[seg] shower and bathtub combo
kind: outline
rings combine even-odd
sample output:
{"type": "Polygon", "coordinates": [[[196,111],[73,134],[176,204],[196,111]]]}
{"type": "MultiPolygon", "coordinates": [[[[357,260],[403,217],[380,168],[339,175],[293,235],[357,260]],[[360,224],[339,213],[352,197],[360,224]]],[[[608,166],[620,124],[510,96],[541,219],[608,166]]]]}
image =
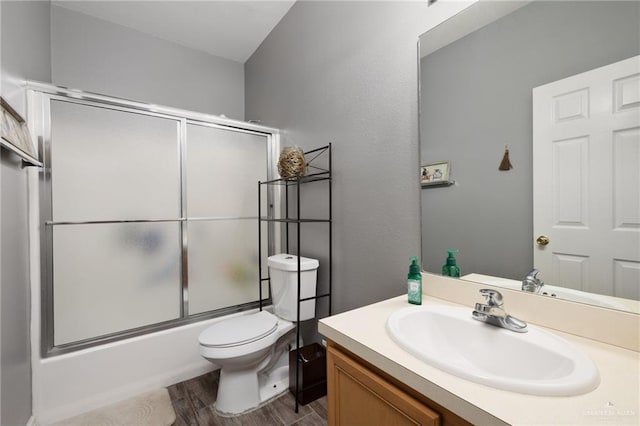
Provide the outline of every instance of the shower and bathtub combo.
{"type": "MultiPolygon", "coordinates": [[[[272,306],[254,312],[259,307],[257,283],[261,275],[256,260],[255,206],[260,202],[254,183],[278,177],[274,162],[280,151],[279,130],[209,115],[29,82],[29,115],[35,138],[41,141],[45,174],[33,169],[32,178],[38,189],[29,195],[34,208],[30,218],[31,226],[42,231],[31,236],[38,271],[34,275],[34,286],[43,290],[34,307],[36,316],[34,384],[43,391],[35,406],[44,419],[58,420],[80,412],[89,404],[105,404],[148,389],[151,383],[169,384],[205,373],[214,363],[221,371],[215,408],[222,414],[233,415],[248,411],[289,389],[288,354],[297,345],[296,320],[304,321],[315,317],[315,300],[298,301],[298,257],[284,253],[267,258],[272,306]],[[218,317],[240,311],[254,311],[217,321],[218,317]],[[157,347],[175,347],[158,358],[157,347]],[[245,168],[234,167],[236,158],[242,158],[245,168]]],[[[301,299],[315,296],[318,260],[300,257],[301,299]]],[[[260,253],[279,253],[279,232],[264,225],[260,253]]],[[[283,200],[278,188],[268,188],[262,202],[269,215],[278,215],[283,200]]]]}

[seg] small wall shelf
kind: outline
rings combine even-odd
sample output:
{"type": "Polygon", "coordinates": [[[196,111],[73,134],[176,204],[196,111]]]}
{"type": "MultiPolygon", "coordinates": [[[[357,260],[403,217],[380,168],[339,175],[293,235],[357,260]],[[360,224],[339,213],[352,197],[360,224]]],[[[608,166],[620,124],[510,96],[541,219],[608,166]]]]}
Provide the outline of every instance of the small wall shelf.
{"type": "Polygon", "coordinates": [[[0,136],[0,146],[19,156],[22,160],[22,167],[36,166],[37,167],[43,167],[43,163],[38,160],[36,152],[31,145],[31,138],[30,133],[25,121],[16,110],[12,108],[4,98],[0,97],[0,103],[2,127],[2,133],[0,136]]]}
{"type": "Polygon", "coordinates": [[[456,181],[454,180],[447,180],[449,181],[436,182],[432,183],[424,184],[421,185],[423,189],[433,187],[437,187],[450,186],[455,185],[456,181]]]}
{"type": "Polygon", "coordinates": [[[43,163],[21,150],[17,148],[12,144],[7,141],[6,142],[4,138],[0,138],[0,146],[19,156],[22,161],[22,167],[43,167],[43,163]]]}

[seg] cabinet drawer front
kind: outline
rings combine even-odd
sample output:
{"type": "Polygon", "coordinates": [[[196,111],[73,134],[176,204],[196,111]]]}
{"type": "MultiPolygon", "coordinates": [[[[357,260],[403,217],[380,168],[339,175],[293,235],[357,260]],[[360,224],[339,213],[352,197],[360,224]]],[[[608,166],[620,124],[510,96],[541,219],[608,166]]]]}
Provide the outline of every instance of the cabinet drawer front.
{"type": "Polygon", "coordinates": [[[425,406],[419,401],[350,358],[338,350],[330,346],[327,352],[329,396],[328,394],[329,424],[337,426],[376,425],[422,425],[435,426],[440,424],[440,418],[439,414],[425,406]]]}

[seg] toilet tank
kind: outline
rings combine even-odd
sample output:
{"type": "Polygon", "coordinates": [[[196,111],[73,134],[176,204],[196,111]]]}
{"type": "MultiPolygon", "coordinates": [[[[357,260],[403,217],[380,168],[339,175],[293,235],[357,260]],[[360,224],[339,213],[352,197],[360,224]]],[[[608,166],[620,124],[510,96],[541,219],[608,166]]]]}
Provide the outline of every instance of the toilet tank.
{"type": "MultiPolygon", "coordinates": [[[[271,296],[274,307],[274,313],[279,317],[291,321],[297,321],[297,311],[298,257],[290,254],[279,254],[268,257],[268,263],[271,287],[271,296]]],[[[301,273],[300,286],[300,299],[316,296],[317,270],[319,266],[318,260],[304,257],[300,257],[300,269],[301,273]]],[[[309,300],[300,303],[300,321],[315,318],[315,300],[309,300]]]]}

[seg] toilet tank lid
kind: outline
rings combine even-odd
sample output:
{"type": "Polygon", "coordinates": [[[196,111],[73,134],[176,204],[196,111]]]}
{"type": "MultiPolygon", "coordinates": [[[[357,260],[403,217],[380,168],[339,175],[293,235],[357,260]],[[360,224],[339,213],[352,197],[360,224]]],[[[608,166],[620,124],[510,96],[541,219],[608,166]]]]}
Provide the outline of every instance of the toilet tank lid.
{"type": "MultiPolygon", "coordinates": [[[[271,256],[268,259],[268,266],[279,270],[288,271],[297,271],[298,265],[298,256],[297,256],[284,253],[271,256]]],[[[300,257],[300,267],[301,271],[313,270],[318,268],[319,264],[318,260],[304,257],[300,257]]]]}
{"type": "Polygon", "coordinates": [[[238,316],[217,322],[202,332],[199,337],[199,343],[204,346],[213,347],[222,347],[235,346],[252,342],[260,339],[274,332],[277,327],[277,317],[266,311],[261,311],[251,314],[238,316]]]}

